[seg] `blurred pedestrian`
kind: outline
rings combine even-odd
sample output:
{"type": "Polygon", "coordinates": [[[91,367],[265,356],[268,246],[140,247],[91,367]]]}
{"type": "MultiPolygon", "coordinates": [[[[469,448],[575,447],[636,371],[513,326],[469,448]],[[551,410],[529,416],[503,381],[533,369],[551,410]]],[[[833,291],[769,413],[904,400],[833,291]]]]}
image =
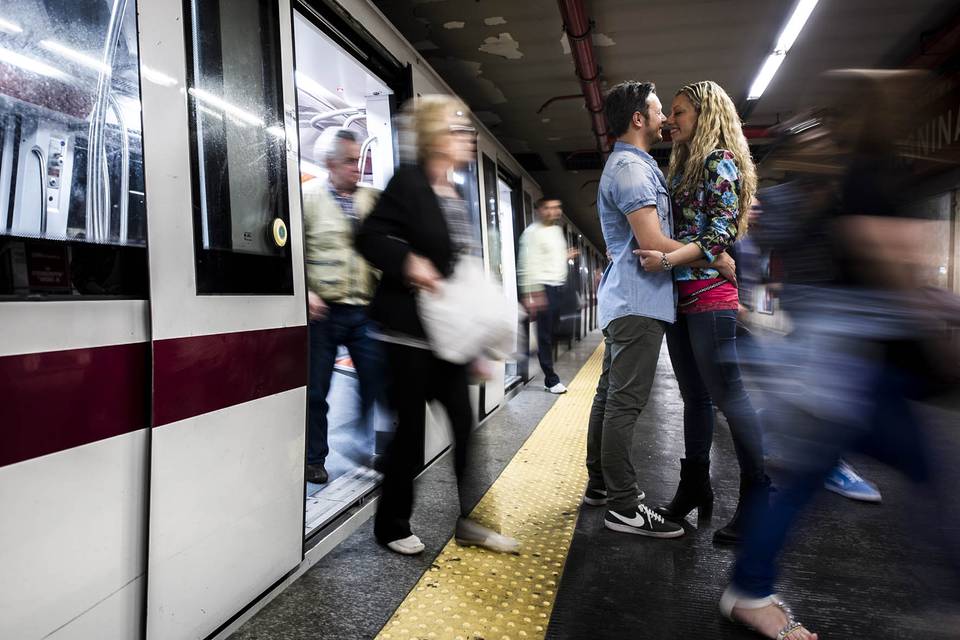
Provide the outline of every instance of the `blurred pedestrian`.
{"type": "Polygon", "coordinates": [[[422,552],[425,544],[412,532],[410,522],[414,501],[414,478],[424,464],[426,402],[436,400],[445,408],[454,438],[454,466],[458,485],[461,515],[457,522],[455,537],[462,544],[473,544],[499,551],[517,551],[517,542],[469,519],[465,477],[473,468],[469,462],[470,440],[474,417],[468,389],[470,365],[442,361],[431,352],[417,311],[417,291],[435,292],[452,273],[460,254],[480,254],[479,226],[452,180],[453,172],[476,160],[475,132],[467,107],[455,98],[439,95],[421,96],[407,108],[409,126],[416,138],[416,163],[401,166],[392,178],[371,215],[364,221],[357,239],[358,251],[383,273],[371,306],[371,315],[381,326],[380,337],[387,351],[389,404],[397,417],[397,429],[387,454],[382,492],[373,529],[378,541],[397,553],[409,555],[422,552]]]}
{"type": "Polygon", "coordinates": [[[371,411],[381,392],[384,358],[381,346],[371,335],[373,325],[366,311],[375,287],[375,273],[353,247],[356,232],[377,201],[378,191],[359,185],[360,144],[355,131],[343,128],[331,128],[322,134],[326,166],[330,176],[325,180],[315,179],[303,185],[302,192],[310,345],[308,433],[306,479],[312,483],[325,483],[329,480],[325,462],[329,451],[327,418],[329,407],[327,400],[339,345],[346,346],[358,376],[361,404],[361,421],[371,433],[371,411]]]}
{"type": "MultiPolygon", "coordinates": [[[[917,218],[920,208],[908,206],[911,178],[897,152],[897,142],[912,125],[917,92],[910,73],[856,70],[826,74],[821,83],[831,97],[828,109],[794,129],[780,152],[779,162],[799,174],[795,180],[761,192],[764,214],[758,241],[767,249],[793,244],[803,249],[784,252],[785,285],[782,294],[795,326],[786,341],[789,367],[780,364],[773,423],[789,437],[787,474],[764,516],[750,521],[731,581],[720,602],[721,612],[769,637],[802,640],[817,638],[796,621],[774,593],[777,558],[803,510],[846,451],[864,451],[898,467],[935,497],[924,436],[913,401],[929,393],[935,383],[929,347],[939,331],[931,322],[931,304],[919,291],[918,277],[928,259],[930,222],[917,218]]],[[[924,509],[911,512],[911,529],[923,532],[937,529],[919,524],[924,509]]]]}
{"type": "Polygon", "coordinates": [[[558,323],[568,271],[568,259],[574,255],[568,247],[560,223],[563,205],[559,199],[541,198],[534,204],[538,219],[525,229],[519,240],[519,268],[518,273],[521,301],[528,313],[536,319],[537,331],[538,359],[544,375],[545,390],[554,394],[564,394],[567,390],[554,370],[553,355],[554,334],[558,323]]]}

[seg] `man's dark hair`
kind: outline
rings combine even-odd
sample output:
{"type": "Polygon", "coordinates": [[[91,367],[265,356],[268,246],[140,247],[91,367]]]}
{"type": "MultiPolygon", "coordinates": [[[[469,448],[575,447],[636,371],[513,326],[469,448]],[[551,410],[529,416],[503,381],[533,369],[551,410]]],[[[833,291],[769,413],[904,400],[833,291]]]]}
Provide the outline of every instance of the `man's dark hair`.
{"type": "Polygon", "coordinates": [[[560,198],[552,197],[541,197],[535,201],[534,208],[537,210],[541,209],[546,203],[554,201],[561,202],[560,198]]]}
{"type": "Polygon", "coordinates": [[[650,82],[627,81],[614,86],[607,94],[604,105],[604,112],[609,129],[609,133],[618,138],[626,133],[629,129],[632,117],[635,112],[640,112],[646,121],[649,117],[647,101],[650,95],[655,94],[655,84],[650,82]]]}

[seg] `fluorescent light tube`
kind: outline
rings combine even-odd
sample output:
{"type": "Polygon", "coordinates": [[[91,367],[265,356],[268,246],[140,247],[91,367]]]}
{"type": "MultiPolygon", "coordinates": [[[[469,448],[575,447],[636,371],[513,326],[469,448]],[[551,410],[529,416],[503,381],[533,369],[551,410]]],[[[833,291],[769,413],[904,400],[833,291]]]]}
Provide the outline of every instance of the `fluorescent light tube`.
{"type": "Polygon", "coordinates": [[[788,52],[801,32],[814,8],[815,8],[819,0],[800,0],[783,30],[779,36],[775,47],[775,51],[788,52]]]}
{"type": "Polygon", "coordinates": [[[748,93],[748,100],[754,100],[759,99],[770,83],[785,58],[784,53],[772,53],[767,58],[752,84],[748,93]]]}

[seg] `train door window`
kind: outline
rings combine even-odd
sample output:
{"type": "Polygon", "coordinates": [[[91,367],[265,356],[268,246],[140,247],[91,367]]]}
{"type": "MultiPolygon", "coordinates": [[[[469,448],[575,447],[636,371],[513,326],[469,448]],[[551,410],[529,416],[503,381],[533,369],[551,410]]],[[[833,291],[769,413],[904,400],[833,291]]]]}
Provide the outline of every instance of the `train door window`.
{"type": "MultiPolygon", "coordinates": [[[[518,218],[522,222],[522,201],[520,193],[520,180],[502,172],[498,175],[497,184],[499,207],[499,225],[501,236],[501,253],[503,281],[503,291],[508,301],[514,302],[518,299],[517,288],[517,269],[516,264],[519,236],[522,231],[517,222],[518,218]]],[[[519,362],[515,359],[508,359],[505,364],[505,388],[509,389],[523,379],[519,362]]],[[[514,322],[518,327],[517,337],[520,335],[519,316],[517,313],[514,317],[514,322]]],[[[520,352],[519,345],[515,342],[512,349],[512,353],[520,352]]]]}
{"type": "Polygon", "coordinates": [[[296,72],[300,150],[301,181],[317,178],[324,181],[328,175],[324,156],[332,130],[343,128],[353,131],[361,145],[359,164],[361,183],[382,190],[394,172],[394,131],[391,118],[393,90],[381,79],[366,68],[299,12],[295,12],[296,72]]]}
{"type": "Polygon", "coordinates": [[[140,76],[135,2],[67,3],[55,0],[4,3],[0,35],[0,299],[97,297],[147,298],[146,217],[140,107],[140,76]]]}
{"type": "Polygon", "coordinates": [[[485,249],[491,273],[498,282],[502,283],[504,279],[502,268],[500,222],[498,199],[498,180],[496,163],[484,153],[482,158],[484,185],[484,195],[486,202],[486,212],[485,223],[487,230],[487,241],[485,249]]]}
{"type": "MultiPolygon", "coordinates": [[[[391,117],[395,92],[385,81],[343,48],[328,32],[318,26],[319,17],[294,10],[294,31],[301,189],[329,189],[327,154],[333,148],[336,133],[343,128],[353,133],[359,148],[358,158],[347,160],[357,164],[360,185],[376,189],[385,188],[395,168],[395,135],[391,117]]],[[[339,345],[326,399],[328,409],[326,413],[328,453],[323,465],[329,477],[325,484],[307,483],[305,511],[305,536],[318,531],[361,497],[376,488],[381,478],[375,464],[384,451],[393,430],[392,418],[380,404],[366,418],[362,415],[360,379],[350,352],[345,346],[339,345]]],[[[305,203],[304,217],[308,221],[318,213],[305,203]]],[[[312,260],[310,250],[307,246],[308,260],[312,260]]]]}
{"type": "Polygon", "coordinates": [[[289,213],[286,180],[286,137],[283,119],[278,1],[254,0],[185,0],[185,27],[188,46],[187,73],[193,191],[197,294],[293,294],[292,261],[288,239],[289,213]]]}
{"type": "Polygon", "coordinates": [[[525,191],[523,193],[523,218],[524,222],[523,227],[524,229],[531,224],[532,224],[534,216],[533,209],[533,202],[532,197],[529,192],[525,191]]]}

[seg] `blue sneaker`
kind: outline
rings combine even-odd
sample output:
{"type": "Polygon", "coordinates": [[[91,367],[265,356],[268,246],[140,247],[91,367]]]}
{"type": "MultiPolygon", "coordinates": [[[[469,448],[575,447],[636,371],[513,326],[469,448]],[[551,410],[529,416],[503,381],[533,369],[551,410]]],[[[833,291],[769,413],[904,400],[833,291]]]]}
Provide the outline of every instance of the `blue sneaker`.
{"type": "Polygon", "coordinates": [[[882,497],[876,485],[864,479],[847,463],[841,460],[825,481],[825,489],[854,500],[875,503],[881,502],[882,497]]]}

